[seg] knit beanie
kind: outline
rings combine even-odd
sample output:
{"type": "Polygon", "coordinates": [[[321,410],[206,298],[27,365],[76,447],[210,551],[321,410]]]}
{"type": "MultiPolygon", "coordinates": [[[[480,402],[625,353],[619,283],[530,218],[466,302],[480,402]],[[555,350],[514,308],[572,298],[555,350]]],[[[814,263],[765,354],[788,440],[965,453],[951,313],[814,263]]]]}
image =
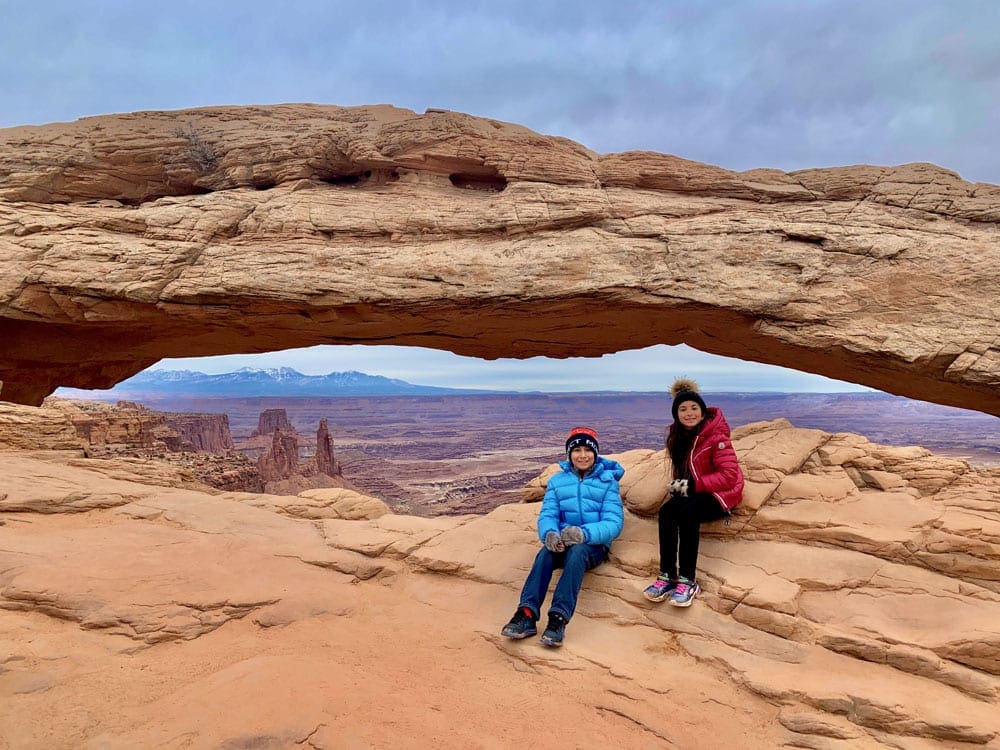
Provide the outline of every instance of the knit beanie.
{"type": "Polygon", "coordinates": [[[691,379],[683,378],[678,378],[674,382],[670,390],[673,400],[671,410],[674,421],[677,421],[679,406],[686,401],[691,401],[697,403],[700,407],[703,414],[707,414],[707,407],[699,392],[697,383],[691,379]]]}
{"type": "Polygon", "coordinates": [[[588,448],[593,452],[596,460],[599,453],[597,434],[594,430],[586,427],[579,426],[572,428],[566,441],[566,453],[569,458],[573,448],[581,446],[588,448]]]}

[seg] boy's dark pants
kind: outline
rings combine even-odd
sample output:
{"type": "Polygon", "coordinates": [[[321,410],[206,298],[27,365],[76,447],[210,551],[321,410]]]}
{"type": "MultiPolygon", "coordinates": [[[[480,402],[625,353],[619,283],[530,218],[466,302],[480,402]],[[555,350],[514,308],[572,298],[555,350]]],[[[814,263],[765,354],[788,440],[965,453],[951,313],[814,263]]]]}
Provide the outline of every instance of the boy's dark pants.
{"type": "Polygon", "coordinates": [[[554,553],[543,547],[539,550],[521,593],[519,607],[528,607],[538,618],[555,568],[564,568],[554,592],[550,612],[558,612],[568,621],[574,613],[579,592],[585,572],[605,561],[608,551],[606,547],[599,545],[578,544],[567,547],[563,552],[554,553]]]}

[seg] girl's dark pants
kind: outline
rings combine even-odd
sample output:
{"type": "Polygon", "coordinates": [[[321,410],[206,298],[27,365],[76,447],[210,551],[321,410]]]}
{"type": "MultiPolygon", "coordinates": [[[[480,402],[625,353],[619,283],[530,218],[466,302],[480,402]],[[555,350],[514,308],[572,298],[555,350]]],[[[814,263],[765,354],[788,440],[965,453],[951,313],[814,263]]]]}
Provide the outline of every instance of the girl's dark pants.
{"type": "Polygon", "coordinates": [[[538,618],[555,568],[564,568],[554,592],[550,612],[559,612],[567,622],[573,616],[585,572],[597,566],[607,559],[608,549],[601,545],[584,544],[570,545],[564,552],[553,553],[543,546],[539,551],[523,587],[518,607],[528,607],[538,618]]]}
{"type": "Polygon", "coordinates": [[[708,493],[696,493],[688,497],[674,496],[661,506],[658,516],[660,554],[660,571],[673,579],[677,578],[679,557],[679,575],[694,581],[696,571],[701,523],[717,520],[725,516],[725,512],[717,499],[708,493]]]}

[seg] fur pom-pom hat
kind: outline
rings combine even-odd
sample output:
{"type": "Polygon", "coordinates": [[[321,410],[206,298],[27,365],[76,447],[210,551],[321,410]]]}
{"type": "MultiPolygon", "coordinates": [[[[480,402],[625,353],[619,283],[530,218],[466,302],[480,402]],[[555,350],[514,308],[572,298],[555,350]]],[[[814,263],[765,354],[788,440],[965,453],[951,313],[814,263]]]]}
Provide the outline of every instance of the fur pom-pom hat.
{"type": "Polygon", "coordinates": [[[671,387],[670,392],[673,397],[671,411],[674,421],[677,421],[678,411],[680,405],[686,401],[691,401],[697,403],[700,407],[703,413],[707,413],[707,407],[699,392],[698,384],[694,380],[686,378],[677,378],[671,387]]]}
{"type": "Polygon", "coordinates": [[[568,435],[566,442],[566,454],[568,459],[574,447],[584,446],[594,452],[595,460],[599,454],[599,449],[596,431],[586,427],[579,426],[573,428],[568,435]]]}

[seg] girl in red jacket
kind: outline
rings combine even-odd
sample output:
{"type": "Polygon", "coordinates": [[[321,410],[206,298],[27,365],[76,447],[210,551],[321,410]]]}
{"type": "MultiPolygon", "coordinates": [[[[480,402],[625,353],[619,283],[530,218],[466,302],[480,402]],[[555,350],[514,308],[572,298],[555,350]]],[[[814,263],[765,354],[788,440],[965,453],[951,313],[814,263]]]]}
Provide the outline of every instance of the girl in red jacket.
{"type": "Polygon", "coordinates": [[[725,518],[742,499],[744,480],[731,440],[729,426],[718,408],[706,406],[693,380],[677,379],[671,388],[673,421],[665,437],[665,446],[673,464],[673,479],[670,484],[668,500],[661,506],[658,517],[660,557],[660,575],[643,593],[649,601],[660,602],[668,598],[673,606],[687,607],[701,590],[695,579],[701,523],[725,518]]]}

